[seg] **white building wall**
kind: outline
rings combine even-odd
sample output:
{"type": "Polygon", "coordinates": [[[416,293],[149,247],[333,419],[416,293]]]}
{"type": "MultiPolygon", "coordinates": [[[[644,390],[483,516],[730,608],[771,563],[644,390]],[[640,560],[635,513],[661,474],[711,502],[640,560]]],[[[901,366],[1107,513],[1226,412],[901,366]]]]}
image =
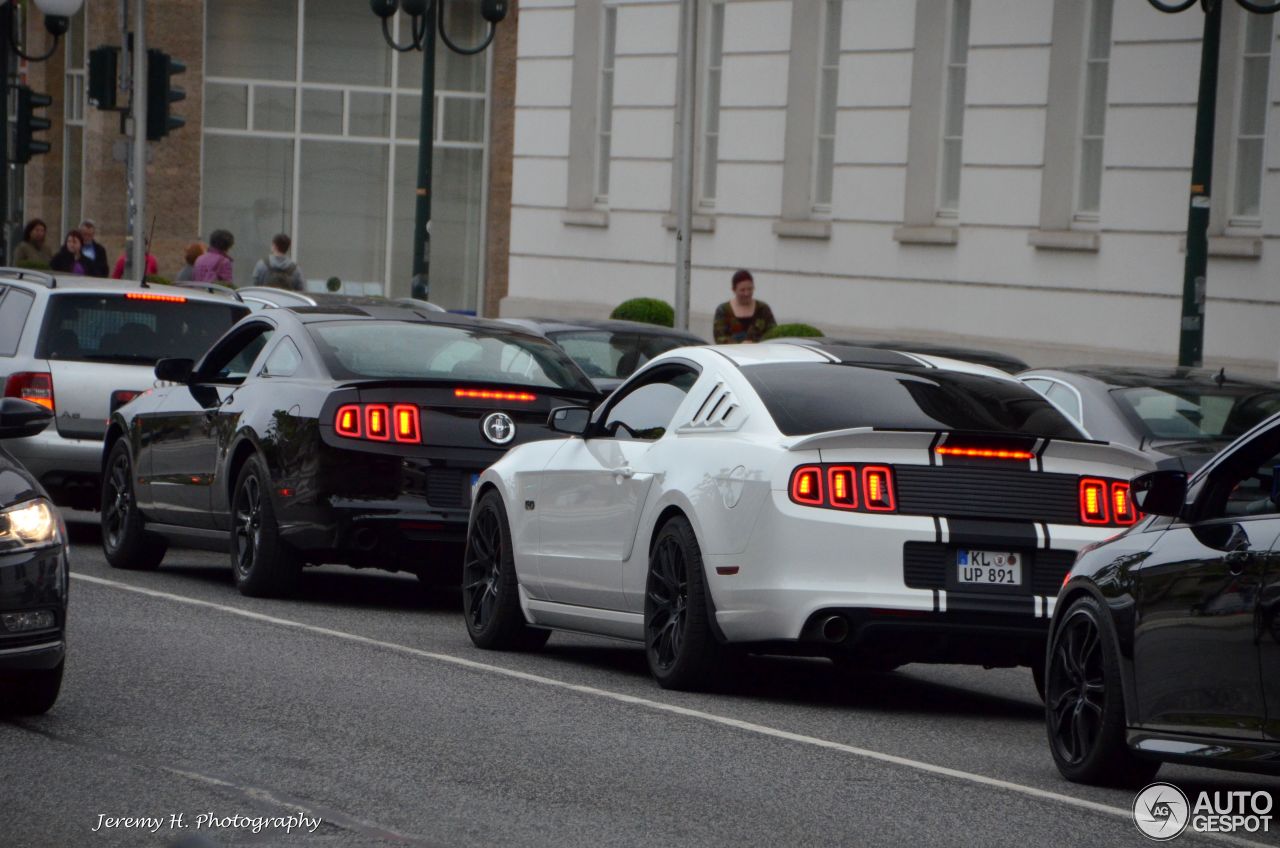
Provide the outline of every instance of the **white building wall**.
{"type": "MultiPolygon", "coordinates": [[[[1040,219],[1054,0],[972,0],[960,206],[954,245],[894,240],[903,223],[916,4],[910,0],[844,0],[830,238],[790,238],[774,233],[781,211],[792,13],[790,0],[726,0],[717,200],[693,241],[692,329],[710,337],[710,314],[728,295],[732,270],[748,267],[779,320],[811,322],[830,335],[939,339],[1008,350],[1036,364],[1090,361],[1174,362],[1177,354],[1186,210],[1198,72],[1201,13],[1163,15],[1144,2],[1115,1],[1097,250],[1067,250],[1033,246],[1040,219]]],[[[510,279],[503,315],[605,315],[623,299],[645,295],[673,300],[675,281],[672,171],[679,7],[674,0],[600,0],[618,8],[610,198],[590,215],[567,211],[574,0],[521,0],[510,279]]],[[[1233,246],[1261,238],[1260,256],[1210,259],[1205,363],[1275,374],[1280,347],[1280,270],[1280,58],[1273,56],[1261,230],[1245,232],[1217,227],[1233,246]]],[[[1229,176],[1215,174],[1215,189],[1225,191],[1229,176]]]]}

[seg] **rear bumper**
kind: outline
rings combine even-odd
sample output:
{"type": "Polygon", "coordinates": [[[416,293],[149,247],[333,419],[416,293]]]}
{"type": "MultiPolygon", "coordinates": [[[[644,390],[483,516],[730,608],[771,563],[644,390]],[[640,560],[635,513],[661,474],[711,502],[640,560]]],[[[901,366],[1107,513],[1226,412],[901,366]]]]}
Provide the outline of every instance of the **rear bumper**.
{"type": "Polygon", "coordinates": [[[65,654],[65,628],[67,604],[68,565],[65,549],[60,546],[29,552],[0,554],[0,612],[28,612],[47,610],[54,614],[55,627],[37,631],[8,632],[0,620],[0,669],[7,670],[52,668],[61,662],[65,654]]]}
{"type": "Polygon", "coordinates": [[[308,560],[417,572],[437,570],[460,564],[466,535],[468,511],[461,509],[435,509],[419,498],[406,496],[390,501],[351,500],[334,497],[327,506],[288,511],[290,518],[281,525],[282,537],[308,560]]]}
{"type": "Polygon", "coordinates": [[[79,509],[97,509],[99,505],[101,472],[103,457],[103,440],[99,438],[71,438],[60,435],[55,426],[50,426],[36,436],[6,441],[5,448],[26,467],[31,474],[38,479],[57,504],[79,509]]]}

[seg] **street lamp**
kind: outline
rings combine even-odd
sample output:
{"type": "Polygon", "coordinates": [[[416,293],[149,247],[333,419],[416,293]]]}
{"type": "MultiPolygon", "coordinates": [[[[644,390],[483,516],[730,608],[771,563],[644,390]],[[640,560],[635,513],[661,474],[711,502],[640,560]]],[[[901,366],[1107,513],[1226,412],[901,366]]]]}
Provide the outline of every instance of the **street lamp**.
{"type": "Polygon", "coordinates": [[[14,14],[15,0],[0,0],[0,51],[0,66],[3,70],[3,82],[0,86],[0,265],[7,265],[9,257],[10,208],[9,187],[10,154],[9,147],[9,105],[8,100],[12,54],[30,62],[42,61],[51,57],[56,50],[61,36],[68,30],[71,16],[76,15],[84,0],[35,0],[35,5],[45,14],[45,27],[52,37],[52,44],[44,54],[36,56],[29,55],[20,48],[15,37],[14,14]]]}
{"type": "Polygon", "coordinates": [[[445,0],[370,0],[371,11],[380,18],[384,37],[389,46],[400,53],[415,50],[423,52],[422,105],[420,119],[418,176],[413,244],[414,248],[411,296],[427,300],[429,291],[431,194],[434,129],[434,97],[435,45],[437,32],[450,50],[461,55],[475,55],[486,49],[493,42],[497,24],[505,18],[508,10],[508,0],[467,0],[479,5],[480,16],[488,23],[488,34],[478,46],[462,47],[451,39],[445,26],[445,0]],[[404,45],[398,44],[391,35],[390,19],[398,10],[410,17],[410,42],[404,45]]]}
{"type": "MultiPolygon", "coordinates": [[[[1186,252],[1179,347],[1179,366],[1198,367],[1203,364],[1204,325],[1207,285],[1208,231],[1210,207],[1218,64],[1223,0],[1180,0],[1176,2],[1149,0],[1152,6],[1164,13],[1180,13],[1200,2],[1205,12],[1194,141],[1186,242],[1186,252]]],[[[1262,3],[1251,0],[1235,0],[1242,8],[1257,14],[1273,14],[1280,11],[1280,2],[1262,3]]]]}

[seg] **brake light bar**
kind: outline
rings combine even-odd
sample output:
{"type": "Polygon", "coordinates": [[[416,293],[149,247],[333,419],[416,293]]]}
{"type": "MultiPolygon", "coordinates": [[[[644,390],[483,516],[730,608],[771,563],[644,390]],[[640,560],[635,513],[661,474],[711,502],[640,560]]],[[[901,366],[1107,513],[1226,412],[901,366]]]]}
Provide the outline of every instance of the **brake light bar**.
{"type": "Polygon", "coordinates": [[[420,444],[422,440],[419,408],[412,404],[376,404],[346,404],[339,406],[335,413],[333,426],[336,434],[344,438],[408,444],[420,444]]]}
{"type": "Polygon", "coordinates": [[[1098,525],[1110,523],[1110,515],[1108,507],[1108,486],[1106,481],[1094,478],[1082,478],[1079,484],[1079,504],[1081,521],[1086,524],[1098,525]]]}
{"type": "Polygon", "coordinates": [[[18,372],[9,375],[5,381],[4,396],[18,398],[35,403],[52,411],[56,411],[54,393],[51,372],[18,372]]]}
{"type": "Polygon", "coordinates": [[[537,396],[529,392],[515,391],[503,391],[483,389],[477,389],[455,388],[454,395],[458,398],[496,400],[519,402],[531,402],[536,400],[537,396]]]}
{"type": "Polygon", "coordinates": [[[186,303],[188,298],[178,295],[173,295],[149,293],[137,292],[126,292],[125,298],[131,300],[177,303],[186,303]]]}
{"type": "Polygon", "coordinates": [[[935,453],[942,456],[952,456],[970,458],[1013,460],[1020,460],[1024,461],[1034,459],[1035,454],[1029,451],[1005,449],[992,449],[971,447],[949,446],[944,446],[935,447],[935,453]]]}
{"type": "Polygon", "coordinates": [[[790,499],[797,504],[851,511],[896,512],[892,467],[883,465],[861,466],[846,464],[808,465],[798,467],[792,471],[789,487],[790,499]]]}

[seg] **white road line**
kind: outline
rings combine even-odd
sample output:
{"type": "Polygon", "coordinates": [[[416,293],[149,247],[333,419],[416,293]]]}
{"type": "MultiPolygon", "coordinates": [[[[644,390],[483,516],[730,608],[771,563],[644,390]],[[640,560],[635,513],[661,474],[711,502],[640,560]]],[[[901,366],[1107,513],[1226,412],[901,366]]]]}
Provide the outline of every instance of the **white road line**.
{"type": "MultiPolygon", "coordinates": [[[[132,585],[121,582],[73,572],[72,578],[128,591],[147,596],[220,611],[253,620],[385,649],[470,669],[695,719],[768,737],[839,752],[932,774],[1013,792],[1038,799],[1127,819],[1131,818],[1131,810],[943,766],[784,730],[712,713],[488,664],[452,655],[429,651],[225,605],[132,585]]],[[[1191,835],[1235,845],[1254,846],[1267,845],[1226,834],[1187,833],[1191,835]]]]}

